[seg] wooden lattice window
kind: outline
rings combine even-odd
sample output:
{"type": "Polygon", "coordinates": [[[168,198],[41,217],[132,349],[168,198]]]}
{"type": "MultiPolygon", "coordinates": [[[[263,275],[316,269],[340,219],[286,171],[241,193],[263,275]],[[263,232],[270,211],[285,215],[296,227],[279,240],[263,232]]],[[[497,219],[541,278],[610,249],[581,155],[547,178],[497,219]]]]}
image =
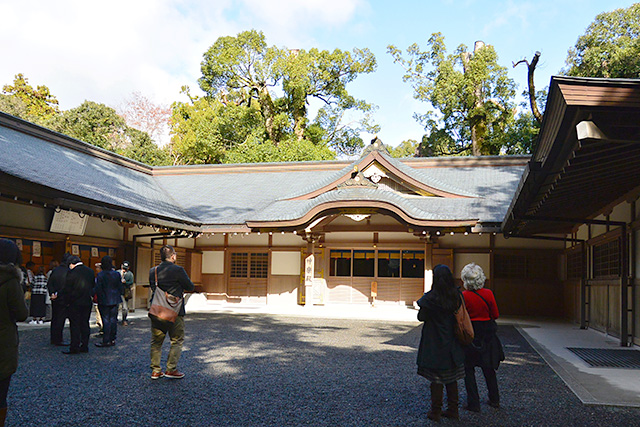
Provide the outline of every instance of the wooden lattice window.
{"type": "Polygon", "coordinates": [[[248,261],[249,253],[231,253],[231,259],[230,276],[233,278],[243,278],[247,277],[248,273],[248,261]]]}
{"type": "Polygon", "coordinates": [[[616,276],[620,276],[619,244],[619,240],[615,240],[600,244],[593,247],[593,276],[596,278],[601,277],[616,276]]]}
{"type": "Polygon", "coordinates": [[[495,254],[494,261],[494,276],[497,278],[522,278],[527,277],[527,259],[525,255],[505,254],[495,254]]]}
{"type": "MultiPolygon", "coordinates": [[[[175,264],[180,266],[186,269],[187,265],[186,258],[186,253],[177,251],[176,252],[177,255],[175,264]]],[[[161,251],[159,250],[155,250],[154,253],[154,265],[158,265],[162,262],[161,259],[161,251]]]]}
{"type": "Polygon", "coordinates": [[[567,279],[578,279],[582,278],[582,252],[579,250],[574,250],[567,253],[566,258],[566,263],[567,279]]]}
{"type": "Polygon", "coordinates": [[[250,256],[250,278],[267,278],[268,274],[268,253],[252,253],[250,256]]]}

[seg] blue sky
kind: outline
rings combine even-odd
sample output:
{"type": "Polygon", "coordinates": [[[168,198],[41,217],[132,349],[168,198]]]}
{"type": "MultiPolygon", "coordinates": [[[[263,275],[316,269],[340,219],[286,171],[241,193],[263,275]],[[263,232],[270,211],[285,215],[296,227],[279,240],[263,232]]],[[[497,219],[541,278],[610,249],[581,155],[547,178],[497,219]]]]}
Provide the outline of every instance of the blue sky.
{"type": "Polygon", "coordinates": [[[291,48],[343,49],[368,48],[377,56],[378,68],[374,74],[361,76],[348,88],[352,94],[379,106],[374,118],[381,126],[380,137],[386,144],[395,145],[406,139],[420,139],[423,131],[413,118],[413,112],[424,112],[429,106],[414,100],[410,85],[402,82],[403,69],[386,53],[389,43],[403,49],[415,42],[423,46],[433,32],[442,32],[449,52],[462,43],[471,48],[477,39],[495,47],[501,64],[508,67],[510,76],[519,84],[519,92],[526,88],[526,67],[511,68],[511,63],[526,57],[530,59],[537,50],[543,54],[536,72],[536,87],[541,89],[548,85],[549,79],[563,68],[567,53],[598,13],[631,6],[635,1],[557,0],[424,0],[420,1],[314,0],[216,0],[113,0],[105,3],[82,0],[0,0],[0,53],[0,84],[10,83],[16,73],[25,73],[32,85],[48,85],[63,109],[74,108],[86,99],[117,108],[136,91],[160,104],[182,99],[179,93],[181,85],[189,85],[196,93],[202,55],[219,36],[233,35],[251,28],[264,31],[268,44],[291,48]]]}

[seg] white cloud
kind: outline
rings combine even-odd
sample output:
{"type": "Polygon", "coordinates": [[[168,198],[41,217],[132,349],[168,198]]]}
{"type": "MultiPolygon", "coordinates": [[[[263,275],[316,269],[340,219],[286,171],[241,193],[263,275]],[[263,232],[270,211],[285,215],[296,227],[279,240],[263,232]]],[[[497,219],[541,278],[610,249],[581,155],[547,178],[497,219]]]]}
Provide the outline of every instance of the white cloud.
{"type": "Polygon", "coordinates": [[[357,9],[365,6],[362,0],[282,0],[274,3],[261,0],[224,1],[136,0],[114,0],[105,3],[81,0],[28,0],[0,5],[0,39],[7,41],[0,48],[3,60],[0,64],[0,84],[11,83],[16,73],[24,73],[32,85],[47,85],[59,100],[63,109],[74,108],[86,99],[117,106],[135,90],[155,101],[168,104],[179,98],[180,87],[187,84],[196,90],[202,55],[218,37],[253,28],[264,31],[269,44],[298,44],[305,29],[342,26],[352,18],[357,9]]]}

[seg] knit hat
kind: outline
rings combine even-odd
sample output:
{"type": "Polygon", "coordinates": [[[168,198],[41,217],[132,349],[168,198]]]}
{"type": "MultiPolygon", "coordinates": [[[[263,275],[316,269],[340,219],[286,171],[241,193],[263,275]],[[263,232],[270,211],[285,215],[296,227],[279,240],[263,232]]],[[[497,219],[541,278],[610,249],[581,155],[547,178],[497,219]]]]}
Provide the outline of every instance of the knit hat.
{"type": "Polygon", "coordinates": [[[68,258],[68,263],[69,265],[73,264],[74,265],[82,262],[80,258],[80,257],[73,255],[68,258]]]}
{"type": "Polygon", "coordinates": [[[15,243],[11,240],[3,238],[4,239],[0,239],[0,264],[9,264],[20,265],[22,260],[20,251],[15,243]]]}

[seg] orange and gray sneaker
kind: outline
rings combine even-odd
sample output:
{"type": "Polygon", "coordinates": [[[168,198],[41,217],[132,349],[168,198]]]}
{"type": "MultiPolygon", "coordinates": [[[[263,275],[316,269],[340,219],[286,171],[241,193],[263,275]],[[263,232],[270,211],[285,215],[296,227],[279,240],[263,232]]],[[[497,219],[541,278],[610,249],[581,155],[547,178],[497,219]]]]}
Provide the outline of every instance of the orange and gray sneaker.
{"type": "Polygon", "coordinates": [[[156,380],[161,378],[164,376],[163,372],[159,371],[153,371],[151,374],[151,378],[152,380],[156,380]]]}
{"type": "Polygon", "coordinates": [[[179,370],[175,370],[173,371],[169,371],[165,372],[164,376],[171,379],[180,379],[184,377],[185,375],[184,373],[177,371],[179,370]]]}

